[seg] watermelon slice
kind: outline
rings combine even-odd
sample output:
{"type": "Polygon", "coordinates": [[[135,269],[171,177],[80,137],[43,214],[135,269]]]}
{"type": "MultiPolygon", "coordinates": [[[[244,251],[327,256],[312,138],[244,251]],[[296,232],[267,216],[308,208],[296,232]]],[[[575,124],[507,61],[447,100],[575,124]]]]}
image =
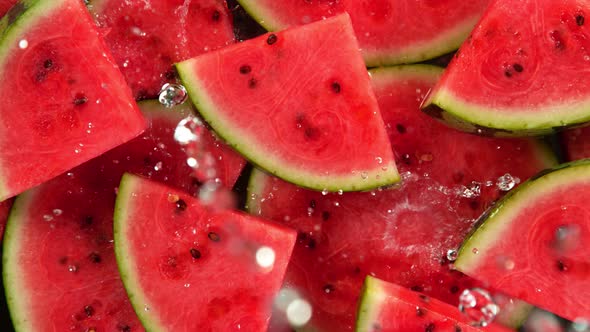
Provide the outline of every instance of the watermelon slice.
{"type": "MultiPolygon", "coordinates": [[[[8,302],[15,327],[21,331],[89,331],[93,328],[97,331],[134,331],[142,329],[129,303],[119,276],[115,261],[112,240],[112,219],[117,187],[123,173],[129,171],[144,175],[182,189],[192,194],[196,192],[197,180],[192,176],[193,170],[185,162],[187,156],[183,147],[173,140],[173,132],[178,122],[192,111],[187,105],[167,110],[157,102],[147,101],[140,104],[150,125],[144,135],[19,196],[10,218],[3,250],[3,270],[8,302]]],[[[224,157],[217,166],[222,182],[231,187],[240,172],[244,162],[239,156],[211,140],[208,149],[217,156],[224,157]]]]}
{"type": "Polygon", "coordinates": [[[115,214],[115,251],[123,281],[136,312],[148,330],[167,331],[264,331],[269,321],[272,302],[280,287],[296,237],[295,231],[235,212],[208,210],[192,197],[171,188],[130,175],[126,175],[122,178],[115,214]]]}
{"type": "Polygon", "coordinates": [[[391,149],[374,95],[371,89],[368,75],[361,58],[348,15],[341,15],[333,18],[273,34],[269,34],[182,62],[177,67],[191,97],[207,122],[231,145],[256,164],[279,177],[302,186],[318,190],[339,191],[362,190],[390,184],[399,180],[391,149]]]}
{"type": "Polygon", "coordinates": [[[578,128],[565,131],[560,134],[561,142],[565,157],[568,161],[572,161],[586,158],[590,158],[590,127],[584,127],[582,128],[578,128]]]}
{"type": "Polygon", "coordinates": [[[156,97],[164,83],[175,83],[178,79],[173,63],[194,57],[199,54],[231,44],[234,40],[232,19],[224,0],[198,0],[188,1],[170,0],[146,1],[89,0],[89,7],[94,14],[97,22],[104,32],[105,40],[132,90],[136,99],[143,99],[156,97]]]}
{"type": "Polygon", "coordinates": [[[590,97],[587,92],[590,88],[590,82],[586,79],[590,66],[590,30],[584,16],[590,12],[590,2],[578,0],[526,0],[522,1],[494,0],[470,37],[462,46],[445,73],[424,104],[424,110],[437,118],[442,119],[461,129],[486,135],[528,135],[550,133],[557,128],[590,121],[590,97]]]}
{"type": "MultiPolygon", "coordinates": [[[[295,288],[311,302],[314,311],[310,325],[326,331],[350,331],[354,325],[356,305],[363,280],[367,274],[420,291],[454,305],[458,305],[459,291],[477,285],[475,281],[450,268],[447,251],[458,247],[476,218],[500,196],[505,192],[499,189],[516,183],[516,177],[523,180],[543,169],[556,164],[547,148],[533,140],[506,140],[478,137],[453,130],[431,119],[418,110],[423,96],[439,79],[443,69],[431,66],[417,65],[375,70],[371,72],[373,85],[392,144],[396,150],[397,163],[404,180],[399,187],[362,193],[326,194],[305,190],[255,170],[252,175],[249,190],[250,197],[248,209],[253,213],[298,229],[298,241],[287,273],[285,286],[295,288]]],[[[278,313],[276,326],[282,325],[278,313]]]]}
{"type": "Polygon", "coordinates": [[[16,4],[18,0],[0,0],[0,17],[4,16],[14,4],[16,4]]]}
{"type": "Polygon", "coordinates": [[[480,225],[461,247],[456,264],[456,268],[467,274],[487,282],[494,287],[571,320],[578,318],[587,318],[590,313],[590,304],[587,300],[590,293],[587,282],[590,274],[590,249],[583,240],[590,235],[590,215],[587,210],[587,194],[590,189],[590,159],[561,165],[550,172],[544,172],[533,178],[513,192],[482,217],[480,225]]]}
{"type": "Polygon", "coordinates": [[[432,58],[456,50],[468,35],[487,6],[489,0],[462,1],[458,0],[432,0],[426,1],[396,0],[363,1],[345,0],[339,1],[285,0],[281,1],[265,0],[238,0],[244,7],[258,22],[269,30],[274,31],[323,19],[346,11],[350,14],[365,60],[369,66],[417,62],[432,58]]]}
{"type": "Polygon", "coordinates": [[[108,54],[83,3],[78,0],[32,0],[22,2],[0,21],[0,78],[0,98],[4,101],[0,113],[0,201],[26,190],[137,136],[145,127],[145,123],[122,76],[108,54]]]}
{"type": "MultiPolygon", "coordinates": [[[[441,331],[469,332],[482,331],[478,328],[470,325],[470,320],[455,307],[440,301],[391,283],[369,276],[365,280],[359,308],[356,328],[356,332],[398,332],[402,331],[411,332],[426,331],[430,332],[441,331]]],[[[496,325],[487,325],[485,331],[511,331],[513,330],[496,325]]]]}

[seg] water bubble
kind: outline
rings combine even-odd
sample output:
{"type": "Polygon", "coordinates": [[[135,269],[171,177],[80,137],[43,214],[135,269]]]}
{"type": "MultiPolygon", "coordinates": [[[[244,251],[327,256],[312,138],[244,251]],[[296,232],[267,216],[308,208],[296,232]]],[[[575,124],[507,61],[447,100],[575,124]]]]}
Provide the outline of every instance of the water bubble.
{"type": "Polygon", "coordinates": [[[188,116],[180,121],[177,125],[174,134],[174,138],[179,144],[186,145],[192,142],[199,141],[202,136],[200,136],[204,133],[205,129],[204,125],[201,120],[193,116],[188,116]]]}
{"type": "Polygon", "coordinates": [[[310,304],[306,300],[298,298],[294,300],[287,306],[286,310],[287,318],[289,322],[292,326],[300,327],[308,323],[311,318],[312,314],[312,308],[310,304]]]}
{"type": "Polygon", "coordinates": [[[484,327],[488,326],[498,314],[500,310],[499,306],[495,304],[490,295],[487,291],[479,288],[465,289],[459,297],[459,310],[465,314],[471,320],[471,324],[475,326],[484,327]]]}
{"type": "Polygon", "coordinates": [[[378,164],[382,164],[383,163],[383,159],[380,157],[376,157],[375,160],[376,160],[378,164]]]}
{"type": "Polygon", "coordinates": [[[161,104],[168,108],[173,107],[179,105],[183,103],[187,100],[188,96],[186,89],[183,85],[167,83],[162,86],[158,99],[161,104]]]}
{"type": "Polygon", "coordinates": [[[477,248],[473,248],[472,251],[473,254],[478,254],[479,253],[479,249],[477,248]]]}
{"type": "Polygon", "coordinates": [[[68,271],[74,273],[78,271],[78,266],[76,265],[69,265],[68,267],[68,271]]]}
{"type": "Polygon", "coordinates": [[[458,251],[454,249],[449,249],[446,254],[446,257],[448,261],[453,262],[457,259],[458,255],[458,251]]]}
{"type": "Polygon", "coordinates": [[[151,310],[149,306],[148,305],[144,305],[144,311],[149,312],[151,310]]]}
{"type": "Polygon", "coordinates": [[[26,49],[28,46],[28,41],[25,39],[21,39],[23,40],[20,40],[18,44],[19,48],[24,49],[26,49]]]}
{"type": "Polygon", "coordinates": [[[46,215],[43,215],[43,219],[46,221],[51,221],[53,220],[53,216],[48,214],[44,214],[46,215]]]}
{"type": "Polygon", "coordinates": [[[156,171],[160,171],[163,167],[163,164],[160,160],[159,163],[158,161],[154,167],[155,172],[156,171]]]}
{"type": "Polygon", "coordinates": [[[459,190],[459,196],[467,198],[474,198],[480,196],[481,192],[481,184],[478,182],[473,181],[468,185],[470,186],[461,186],[459,190]]]}
{"type": "Polygon", "coordinates": [[[193,167],[193,168],[198,167],[198,163],[196,159],[192,157],[188,157],[186,161],[188,166],[193,167]]]}
{"type": "Polygon", "coordinates": [[[496,185],[500,191],[509,191],[514,188],[516,184],[520,183],[520,179],[518,178],[513,177],[511,174],[507,173],[502,176],[499,177],[496,182],[496,185]]]}
{"type": "Polygon", "coordinates": [[[258,265],[264,268],[267,268],[272,267],[275,261],[275,253],[273,249],[269,247],[263,246],[256,251],[256,261],[258,265]]]}
{"type": "Polygon", "coordinates": [[[188,288],[192,285],[189,283],[185,283],[184,286],[186,288],[188,288]]]}

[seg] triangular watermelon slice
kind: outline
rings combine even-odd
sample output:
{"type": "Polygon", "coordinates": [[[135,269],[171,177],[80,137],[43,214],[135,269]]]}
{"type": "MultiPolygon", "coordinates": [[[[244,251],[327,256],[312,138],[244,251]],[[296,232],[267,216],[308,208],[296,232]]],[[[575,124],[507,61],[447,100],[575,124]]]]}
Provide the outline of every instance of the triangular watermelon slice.
{"type": "MultiPolygon", "coordinates": [[[[457,249],[477,217],[504,193],[497,184],[501,178],[503,187],[516,185],[516,178],[523,180],[548,167],[554,166],[556,162],[547,147],[533,140],[513,139],[494,139],[474,136],[448,128],[420,112],[419,105],[425,93],[438,81],[443,69],[431,66],[417,65],[371,70],[372,82],[392,143],[396,150],[397,162],[404,180],[399,187],[362,193],[326,194],[305,190],[255,170],[250,180],[248,208],[252,213],[285,224],[298,230],[299,236],[286,277],[285,287],[296,288],[313,306],[313,315],[307,327],[325,331],[350,331],[354,325],[355,313],[360,288],[367,274],[417,290],[457,306],[460,292],[478,284],[475,280],[451,269],[447,256],[449,250],[457,249]]],[[[273,318],[280,325],[282,316],[278,313],[273,318]]]]}
{"type": "Polygon", "coordinates": [[[333,18],[280,32],[266,35],[179,63],[177,67],[190,96],[204,118],[220,136],[254,163],[269,172],[298,185],[321,191],[348,191],[368,189],[391,184],[399,180],[391,149],[377,103],[370,85],[369,77],[361,57],[348,15],[340,15],[333,18]]]}
{"type": "Polygon", "coordinates": [[[175,83],[178,78],[173,64],[205,52],[225,46],[234,42],[232,18],[224,0],[201,0],[185,1],[171,0],[145,1],[89,0],[88,5],[104,35],[105,40],[132,90],[136,99],[155,98],[164,83],[175,83]]]}
{"type": "Polygon", "coordinates": [[[569,126],[590,121],[590,81],[586,78],[590,72],[590,25],[584,17],[590,13],[590,2],[578,0],[494,0],[473,32],[457,53],[444,75],[424,104],[424,111],[461,129],[485,135],[509,136],[514,135],[533,135],[549,133],[560,127],[569,126]]]}
{"type": "Polygon", "coordinates": [[[355,0],[321,1],[281,0],[237,0],[262,25],[271,31],[279,30],[316,21],[345,12],[350,13],[356,34],[367,65],[372,67],[381,65],[419,62],[457,49],[475,25],[490,0],[475,0],[469,1],[457,0],[433,1],[397,0],[361,1],[355,0]]]}
{"type": "Polygon", "coordinates": [[[433,332],[437,331],[460,332],[488,331],[493,332],[508,332],[513,330],[493,324],[481,329],[477,327],[472,326],[470,320],[455,307],[438,300],[410,290],[395,284],[386,282],[368,275],[365,281],[359,307],[356,328],[356,332],[433,332]]]}
{"type": "Polygon", "coordinates": [[[513,295],[570,320],[585,319],[590,316],[590,309],[588,281],[590,276],[590,249],[586,241],[590,235],[590,213],[588,209],[588,196],[590,192],[590,160],[584,160],[563,164],[550,171],[543,172],[526,182],[500,202],[481,218],[479,226],[462,245],[455,266],[460,270],[469,275],[488,283],[493,287],[513,295]]]}
{"type": "Polygon", "coordinates": [[[83,2],[78,0],[31,0],[24,1],[13,7],[0,23],[0,99],[4,101],[0,113],[0,201],[12,196],[53,177],[139,135],[145,128],[145,123],[121,74],[109,55],[83,2]]]}
{"type": "Polygon", "coordinates": [[[264,331],[269,321],[273,301],[279,290],[296,237],[294,230],[237,212],[208,210],[197,200],[182,192],[132,175],[125,175],[122,179],[115,211],[115,251],[122,278],[136,312],[148,330],[161,331],[264,331]]]}
{"type": "MultiPolygon", "coordinates": [[[[148,130],[141,136],[19,196],[10,217],[3,249],[3,273],[9,307],[15,327],[20,331],[136,331],[142,328],[128,300],[117,270],[113,247],[113,214],[117,188],[123,172],[134,172],[178,188],[193,196],[198,190],[198,180],[193,176],[193,169],[186,164],[187,155],[184,147],[174,141],[174,131],[179,121],[193,112],[190,106],[184,105],[171,109],[165,108],[156,101],[142,101],[140,106],[149,124],[148,130]]],[[[216,165],[220,181],[228,187],[232,186],[241,171],[244,161],[232,151],[209,138],[207,131],[202,137],[207,151],[221,158],[216,165]]]]}

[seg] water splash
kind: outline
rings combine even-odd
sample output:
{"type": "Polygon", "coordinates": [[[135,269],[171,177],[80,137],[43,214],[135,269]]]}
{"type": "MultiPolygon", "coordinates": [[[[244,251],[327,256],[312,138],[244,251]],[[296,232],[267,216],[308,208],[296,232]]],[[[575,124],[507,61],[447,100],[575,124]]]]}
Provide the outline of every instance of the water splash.
{"type": "Polygon", "coordinates": [[[456,260],[458,256],[458,251],[454,249],[449,249],[446,254],[446,257],[448,261],[452,262],[456,261],[456,260]]]}
{"type": "Polygon", "coordinates": [[[480,196],[481,192],[481,184],[478,182],[473,181],[468,185],[470,186],[461,186],[458,193],[460,197],[469,198],[474,198],[480,196]]]}
{"type": "Polygon", "coordinates": [[[462,292],[459,298],[459,310],[465,314],[471,321],[471,325],[475,326],[484,327],[488,326],[495,318],[498,314],[500,310],[499,306],[495,303],[490,295],[487,291],[480,288],[474,288],[472,289],[467,289],[462,292]]]}
{"type": "Polygon", "coordinates": [[[162,87],[159,93],[158,99],[161,104],[169,108],[182,104],[187,100],[188,96],[186,89],[183,85],[177,84],[165,83],[162,87]]]}
{"type": "Polygon", "coordinates": [[[520,184],[520,179],[517,177],[513,177],[511,174],[507,173],[502,176],[499,177],[496,182],[496,186],[497,186],[499,190],[507,192],[514,188],[519,182],[520,184]]]}

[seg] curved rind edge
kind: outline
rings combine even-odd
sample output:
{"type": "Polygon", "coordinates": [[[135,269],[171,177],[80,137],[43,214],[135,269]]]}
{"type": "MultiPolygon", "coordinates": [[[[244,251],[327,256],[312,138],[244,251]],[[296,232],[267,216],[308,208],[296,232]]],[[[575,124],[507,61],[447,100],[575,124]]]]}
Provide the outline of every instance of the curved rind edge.
{"type": "Polygon", "coordinates": [[[547,107],[545,111],[536,112],[512,110],[505,110],[501,115],[494,114],[495,110],[461,101],[443,88],[438,87],[434,89],[432,94],[427,98],[422,106],[422,111],[434,118],[445,123],[450,126],[459,130],[484,136],[495,137],[516,137],[549,135],[558,131],[582,125],[590,120],[590,98],[577,106],[564,108],[559,113],[569,116],[557,118],[549,116],[556,107],[547,107]]]}
{"type": "MultiPolygon", "coordinates": [[[[386,66],[415,63],[432,59],[447,53],[457,50],[475,26],[481,16],[477,15],[463,20],[461,24],[457,24],[454,28],[448,29],[444,34],[440,34],[435,38],[426,41],[422,41],[411,46],[401,49],[396,47],[394,50],[386,49],[372,52],[368,51],[363,51],[363,57],[367,66],[371,67],[386,66]]],[[[277,15],[274,15],[263,6],[259,6],[255,0],[237,0],[247,13],[260,25],[268,31],[278,31],[288,28],[289,26],[274,19],[277,15]]]]}
{"type": "Polygon", "coordinates": [[[368,332],[373,331],[370,323],[374,321],[378,313],[376,310],[371,311],[371,309],[379,308],[381,304],[385,299],[386,297],[383,292],[381,285],[382,281],[369,275],[365,279],[361,292],[357,313],[357,317],[355,325],[355,332],[368,332]]]}
{"type": "Polygon", "coordinates": [[[146,330],[161,331],[166,331],[162,324],[156,321],[153,315],[148,315],[144,309],[148,304],[140,287],[137,286],[137,276],[133,271],[132,266],[136,264],[133,256],[126,240],[127,226],[129,222],[128,218],[130,205],[129,200],[132,196],[134,189],[143,181],[141,177],[127,173],[125,173],[121,179],[115,204],[113,220],[113,231],[115,256],[121,279],[132,306],[139,319],[146,330]]]}
{"type": "MultiPolygon", "coordinates": [[[[488,247],[493,247],[494,239],[501,235],[509,229],[512,215],[517,214],[519,203],[543,195],[542,189],[545,187],[553,188],[556,183],[564,184],[548,178],[562,175],[562,171],[566,171],[571,168],[587,168],[587,176],[590,182],[590,159],[583,159],[562,164],[550,169],[543,170],[511,191],[499,201],[489,210],[484,213],[476,223],[477,224],[461,245],[458,251],[458,256],[454,264],[456,269],[468,275],[473,275],[472,271],[477,268],[477,262],[485,259],[485,255],[480,255],[473,253],[472,249],[475,248],[484,253],[488,247]],[[539,181],[551,181],[540,188],[537,188],[537,184],[541,185],[539,181]],[[506,211],[504,209],[507,205],[510,210],[506,211]],[[490,240],[490,231],[493,236],[490,240]],[[535,189],[532,193],[528,192],[535,189]],[[482,245],[482,240],[485,245],[482,245]]],[[[580,169],[575,174],[580,175],[580,169]]]]}
{"type": "Polygon", "coordinates": [[[34,331],[33,321],[27,318],[31,314],[25,309],[29,306],[23,292],[29,288],[21,284],[24,280],[22,271],[18,263],[18,255],[14,254],[20,252],[22,243],[19,234],[23,227],[23,219],[26,215],[26,212],[35,192],[34,189],[26,192],[18,196],[11,209],[6,226],[3,243],[2,252],[2,276],[6,299],[11,319],[15,330],[21,332],[34,331]]]}
{"type": "Polygon", "coordinates": [[[346,191],[358,191],[369,190],[384,186],[391,185],[400,181],[400,177],[393,159],[390,164],[378,165],[372,170],[366,170],[367,176],[365,180],[358,174],[352,174],[348,176],[341,176],[336,178],[324,177],[308,172],[292,168],[286,163],[274,161],[266,156],[266,151],[261,152],[256,149],[249,149],[248,146],[257,146],[256,142],[252,141],[236,127],[232,128],[216,115],[215,109],[200,80],[190,73],[194,58],[175,64],[180,77],[191,97],[193,103],[197,110],[216,133],[220,137],[230,146],[253,164],[265,170],[273,175],[302,187],[318,191],[327,190],[331,192],[346,191]],[[381,171],[382,167],[387,167],[387,171],[381,171]]]}

